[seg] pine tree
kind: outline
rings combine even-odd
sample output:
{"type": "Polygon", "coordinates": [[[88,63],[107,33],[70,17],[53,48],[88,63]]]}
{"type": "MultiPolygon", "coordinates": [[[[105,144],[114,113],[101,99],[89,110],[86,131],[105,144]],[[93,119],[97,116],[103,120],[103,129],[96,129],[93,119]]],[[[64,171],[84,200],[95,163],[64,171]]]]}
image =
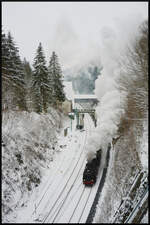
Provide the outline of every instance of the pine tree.
{"type": "Polygon", "coordinates": [[[6,97],[7,100],[6,101],[9,106],[16,108],[17,105],[21,110],[26,110],[25,93],[25,89],[23,66],[19,55],[19,51],[15,44],[11,35],[9,31],[7,38],[4,34],[3,37],[3,48],[2,52],[3,56],[3,76],[2,74],[3,80],[4,88],[6,84],[7,87],[7,92],[4,98],[6,97]]]}
{"type": "Polygon", "coordinates": [[[24,58],[23,63],[24,70],[26,82],[30,82],[32,78],[32,69],[29,62],[25,59],[27,58],[24,58]]]}
{"type": "Polygon", "coordinates": [[[53,99],[55,102],[56,105],[58,102],[62,102],[65,101],[65,96],[63,88],[64,87],[62,83],[62,73],[61,68],[58,61],[58,57],[55,52],[53,52],[51,57],[50,60],[48,70],[49,79],[51,87],[53,87],[52,91],[52,95],[53,99]]]}
{"type": "Polygon", "coordinates": [[[7,67],[9,59],[9,49],[8,48],[6,35],[3,33],[2,34],[2,68],[3,74],[2,72],[3,76],[6,76],[7,74],[7,70],[8,68],[7,67]]]}
{"type": "Polygon", "coordinates": [[[8,67],[9,57],[9,52],[7,42],[7,38],[5,34],[3,32],[2,35],[2,107],[3,109],[7,108],[9,104],[7,103],[9,103],[8,98],[9,100],[8,89],[9,91],[10,81],[11,81],[9,77],[8,67]]]}
{"type": "Polygon", "coordinates": [[[29,62],[28,62],[25,57],[23,63],[25,78],[24,77],[25,82],[25,86],[26,96],[27,107],[29,111],[32,111],[33,107],[32,100],[33,99],[32,94],[32,69],[29,62]]]}
{"type": "Polygon", "coordinates": [[[36,55],[34,61],[33,68],[34,66],[33,75],[33,81],[34,95],[35,111],[39,113],[43,111],[44,109],[44,112],[47,112],[47,109],[51,93],[50,90],[48,76],[48,70],[46,66],[45,55],[44,57],[43,49],[41,43],[39,43],[39,44],[36,55]]]}
{"type": "Polygon", "coordinates": [[[15,94],[15,99],[14,99],[17,106],[22,110],[26,110],[27,109],[26,107],[25,94],[26,96],[25,90],[24,73],[23,65],[20,58],[19,54],[19,50],[18,47],[16,47],[12,37],[9,31],[8,36],[8,43],[10,59],[9,67],[11,75],[11,77],[13,81],[14,90],[15,94]]]}

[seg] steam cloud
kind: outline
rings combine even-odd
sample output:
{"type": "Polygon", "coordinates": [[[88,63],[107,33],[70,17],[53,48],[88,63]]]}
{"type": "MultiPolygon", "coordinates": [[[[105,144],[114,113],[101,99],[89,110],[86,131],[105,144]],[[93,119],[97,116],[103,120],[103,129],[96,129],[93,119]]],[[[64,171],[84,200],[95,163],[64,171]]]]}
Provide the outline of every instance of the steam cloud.
{"type": "Polygon", "coordinates": [[[117,136],[118,124],[119,126],[121,116],[123,116],[126,102],[126,92],[120,92],[117,88],[116,78],[121,75],[120,74],[121,69],[119,64],[119,60],[122,59],[124,54],[126,50],[127,45],[129,46],[132,42],[138,33],[138,27],[143,20],[143,18],[138,16],[120,19],[115,19],[116,25],[114,28],[110,27],[104,27],[101,31],[101,60],[103,68],[102,75],[98,77],[96,81],[96,85],[95,92],[100,102],[96,110],[97,115],[98,119],[97,127],[93,131],[92,135],[88,141],[86,148],[86,154],[88,161],[95,157],[96,150],[102,149],[107,150],[108,143],[111,143],[113,137],[117,136]]]}
{"type": "MultiPolygon", "coordinates": [[[[65,17],[64,17],[57,23],[55,31],[52,39],[50,42],[51,44],[49,48],[49,51],[56,51],[60,59],[61,65],[63,66],[62,70],[68,70],[75,71],[80,69],[83,65],[87,65],[90,62],[94,60],[92,59],[100,58],[100,51],[98,44],[93,41],[88,39],[84,40],[80,36],[76,30],[74,29],[73,25],[70,20],[65,17]]],[[[73,73],[74,72],[70,73],[73,74],[73,73]]]]}

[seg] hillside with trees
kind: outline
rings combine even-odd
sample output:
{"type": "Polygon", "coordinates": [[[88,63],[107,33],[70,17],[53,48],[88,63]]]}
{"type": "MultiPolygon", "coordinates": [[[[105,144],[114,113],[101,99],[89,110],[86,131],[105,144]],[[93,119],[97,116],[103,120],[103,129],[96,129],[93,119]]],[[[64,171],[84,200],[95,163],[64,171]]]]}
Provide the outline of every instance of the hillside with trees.
{"type": "Polygon", "coordinates": [[[15,211],[17,207],[23,207],[34,189],[40,185],[43,175],[44,169],[49,167],[49,163],[53,160],[55,153],[60,150],[57,142],[58,136],[61,131],[64,122],[66,118],[60,108],[61,104],[65,101],[65,94],[63,88],[62,80],[63,76],[61,71],[61,67],[59,63],[58,57],[54,51],[50,59],[49,65],[47,68],[43,48],[40,42],[35,55],[32,69],[29,62],[25,59],[21,61],[18,48],[10,32],[6,35],[3,31],[2,36],[2,206],[3,218],[8,222],[7,218],[15,211]]]}
{"type": "Polygon", "coordinates": [[[18,48],[15,43],[12,37],[10,31],[7,36],[3,33],[2,34],[2,109],[11,109],[17,107],[21,110],[27,110],[26,104],[25,93],[25,81],[23,64],[21,61],[18,48]]]}
{"type": "MultiPolygon", "coordinates": [[[[119,59],[120,72],[117,78],[116,87],[120,93],[126,93],[126,101],[124,107],[124,112],[119,122],[116,137],[113,138],[112,144],[113,150],[111,153],[111,162],[104,187],[105,193],[102,191],[102,197],[99,202],[96,216],[94,222],[104,223],[108,222],[113,223],[115,219],[114,215],[118,214],[117,222],[123,223],[131,212],[128,206],[123,205],[119,212],[119,207],[125,198],[132,200],[133,208],[136,201],[133,197],[130,199],[130,194],[129,196],[131,186],[135,178],[135,173],[139,174],[144,180],[144,174],[148,174],[148,103],[148,22],[146,19],[140,26],[138,32],[139,32],[131,45],[126,49],[126,55],[119,59]],[[116,202],[118,202],[117,206],[113,207],[116,202]]],[[[141,190],[137,188],[135,196],[143,189],[145,190],[144,183],[137,183],[137,187],[142,186],[141,190]]],[[[138,216],[134,219],[135,223],[141,223],[141,217],[137,215],[138,216]]],[[[140,209],[144,212],[143,216],[148,211],[147,207],[140,209]]]]}
{"type": "Polygon", "coordinates": [[[15,109],[29,111],[33,111],[38,113],[45,112],[46,114],[48,106],[54,105],[57,106],[58,102],[62,103],[65,99],[65,95],[63,89],[62,79],[63,77],[61,69],[59,62],[58,57],[54,51],[52,54],[48,67],[46,66],[46,62],[43,49],[41,43],[39,43],[34,60],[33,65],[33,71],[31,68],[30,64],[26,59],[22,62],[19,55],[19,50],[14,41],[12,36],[9,31],[8,35],[2,34],[2,110],[11,109],[15,109]]]}

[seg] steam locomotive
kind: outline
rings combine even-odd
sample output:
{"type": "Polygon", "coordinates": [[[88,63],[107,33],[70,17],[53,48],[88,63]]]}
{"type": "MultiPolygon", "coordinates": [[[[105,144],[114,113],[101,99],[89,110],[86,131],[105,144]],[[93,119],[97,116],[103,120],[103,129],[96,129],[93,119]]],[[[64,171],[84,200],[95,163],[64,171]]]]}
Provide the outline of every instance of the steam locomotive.
{"type": "Polygon", "coordinates": [[[98,150],[96,154],[96,158],[95,158],[90,161],[86,163],[85,169],[83,173],[83,184],[87,186],[91,186],[95,184],[96,182],[98,171],[100,165],[101,155],[101,150],[102,149],[98,150]]]}

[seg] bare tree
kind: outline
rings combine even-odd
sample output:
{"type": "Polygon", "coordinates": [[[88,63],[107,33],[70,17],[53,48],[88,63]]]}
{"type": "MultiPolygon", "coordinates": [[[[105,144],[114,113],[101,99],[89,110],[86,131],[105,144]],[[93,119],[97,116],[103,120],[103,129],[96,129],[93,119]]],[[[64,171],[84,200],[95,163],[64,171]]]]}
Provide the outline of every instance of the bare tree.
{"type": "Polygon", "coordinates": [[[123,119],[124,120],[128,119],[128,125],[135,124],[136,122],[139,126],[142,122],[142,119],[144,119],[147,113],[148,107],[148,21],[144,21],[139,28],[140,33],[139,37],[135,40],[135,42],[133,46],[128,47],[125,59],[121,64],[122,71],[121,72],[119,79],[119,88],[127,92],[127,101],[126,114],[126,118],[123,118],[122,123],[124,123],[123,119]]]}

